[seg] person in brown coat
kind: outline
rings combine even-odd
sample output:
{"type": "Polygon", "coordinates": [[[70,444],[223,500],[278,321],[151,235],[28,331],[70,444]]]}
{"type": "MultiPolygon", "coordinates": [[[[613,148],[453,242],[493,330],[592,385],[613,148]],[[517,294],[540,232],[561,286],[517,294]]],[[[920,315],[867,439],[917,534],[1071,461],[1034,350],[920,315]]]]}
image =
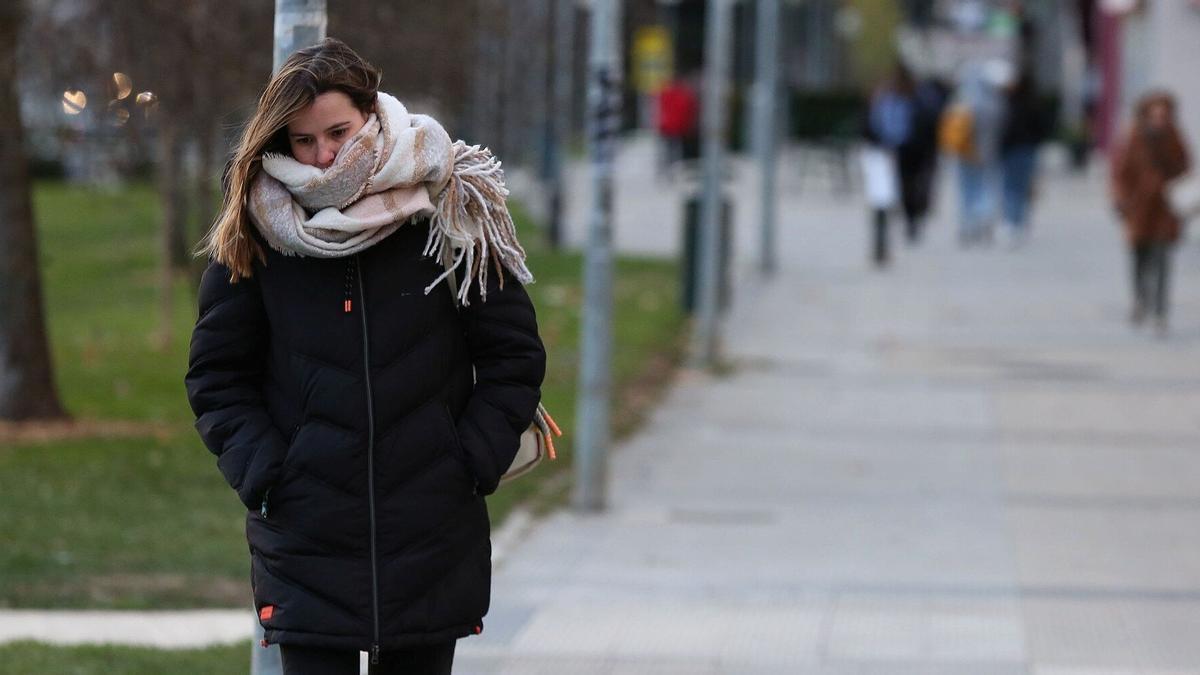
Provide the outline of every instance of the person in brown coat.
{"type": "Polygon", "coordinates": [[[1170,249],[1179,238],[1182,226],[1180,217],[1171,208],[1166,191],[1170,184],[1189,170],[1189,159],[1183,135],[1175,121],[1175,100],[1169,93],[1157,92],[1145,96],[1137,103],[1134,121],[1114,157],[1111,182],[1114,205],[1122,219],[1132,259],[1133,303],[1131,321],[1138,326],[1153,312],[1159,334],[1165,334],[1167,327],[1167,307],[1170,249]]]}

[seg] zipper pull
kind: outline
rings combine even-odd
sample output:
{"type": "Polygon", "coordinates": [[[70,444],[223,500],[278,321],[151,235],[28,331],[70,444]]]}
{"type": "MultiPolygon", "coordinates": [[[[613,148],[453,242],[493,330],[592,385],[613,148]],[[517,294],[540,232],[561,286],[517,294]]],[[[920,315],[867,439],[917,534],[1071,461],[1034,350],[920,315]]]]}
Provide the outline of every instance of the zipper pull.
{"type": "Polygon", "coordinates": [[[264,495],[260,509],[260,514],[262,518],[266,519],[268,515],[268,505],[269,487],[267,491],[264,495]]]}
{"type": "Polygon", "coordinates": [[[352,313],[352,292],[354,281],[354,270],[355,258],[347,258],[346,267],[345,286],[344,284],[345,296],[343,307],[343,313],[352,313]]]}
{"type": "Polygon", "coordinates": [[[370,663],[373,665],[378,665],[380,662],[380,646],[377,644],[372,644],[371,650],[370,663]]]}

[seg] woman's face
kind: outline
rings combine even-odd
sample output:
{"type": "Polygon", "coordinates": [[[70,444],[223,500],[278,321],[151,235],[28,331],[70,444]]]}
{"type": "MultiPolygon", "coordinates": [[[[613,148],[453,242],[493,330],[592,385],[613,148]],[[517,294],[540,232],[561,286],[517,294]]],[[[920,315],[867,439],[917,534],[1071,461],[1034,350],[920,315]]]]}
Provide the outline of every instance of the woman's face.
{"type": "Polygon", "coordinates": [[[1147,125],[1154,130],[1162,130],[1169,126],[1171,122],[1171,107],[1166,103],[1162,102],[1158,102],[1147,108],[1147,125]]]}
{"type": "Polygon", "coordinates": [[[300,111],[286,127],[292,155],[298,162],[325,170],[332,164],[341,146],[366,124],[367,116],[357,108],[346,94],[340,91],[328,91],[317,96],[310,105],[300,111]]]}

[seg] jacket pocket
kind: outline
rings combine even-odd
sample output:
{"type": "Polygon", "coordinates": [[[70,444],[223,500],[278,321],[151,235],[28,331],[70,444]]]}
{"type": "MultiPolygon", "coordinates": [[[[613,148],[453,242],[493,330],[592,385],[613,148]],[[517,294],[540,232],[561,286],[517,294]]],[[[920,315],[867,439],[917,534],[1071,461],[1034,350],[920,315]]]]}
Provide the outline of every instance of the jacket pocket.
{"type": "Polygon", "coordinates": [[[457,463],[464,473],[473,489],[477,484],[477,479],[474,474],[457,430],[457,424],[448,406],[444,403],[442,407],[443,417],[448,430],[450,445],[448,452],[451,455],[451,459],[457,463]]]}
{"type": "Polygon", "coordinates": [[[297,437],[304,423],[296,423],[291,430],[289,436],[287,448],[283,463],[285,467],[291,454],[291,451],[294,446],[297,437]]]}
{"type": "Polygon", "coordinates": [[[261,504],[258,509],[260,516],[264,519],[269,518],[270,508],[270,499],[272,490],[281,484],[288,471],[288,461],[290,457],[292,448],[303,424],[300,423],[293,426],[289,434],[288,441],[283,461],[280,467],[279,473],[269,485],[265,488],[261,504]]]}

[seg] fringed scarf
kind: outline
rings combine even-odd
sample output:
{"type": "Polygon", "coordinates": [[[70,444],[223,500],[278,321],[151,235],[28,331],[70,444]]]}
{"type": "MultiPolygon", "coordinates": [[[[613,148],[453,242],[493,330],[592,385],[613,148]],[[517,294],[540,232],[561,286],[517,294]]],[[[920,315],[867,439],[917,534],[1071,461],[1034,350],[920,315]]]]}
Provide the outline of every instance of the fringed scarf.
{"type": "Polygon", "coordinates": [[[503,267],[524,285],[533,281],[506,204],[507,191],[500,162],[486,149],[451,140],[444,128],[432,117],[410,113],[391,95],[379,92],[376,108],[362,128],[341,147],[332,165],[325,170],[301,163],[288,156],[267,153],[262,160],[262,170],[251,187],[248,202],[250,217],[270,246],[284,254],[328,258],[347,257],[369,248],[405,224],[429,217],[429,232],[423,254],[437,259],[446,269],[425,288],[426,294],[461,268],[465,268],[464,281],[456,290],[460,304],[467,305],[471,283],[478,282],[481,296],[485,301],[489,266],[499,275],[503,267]]]}

